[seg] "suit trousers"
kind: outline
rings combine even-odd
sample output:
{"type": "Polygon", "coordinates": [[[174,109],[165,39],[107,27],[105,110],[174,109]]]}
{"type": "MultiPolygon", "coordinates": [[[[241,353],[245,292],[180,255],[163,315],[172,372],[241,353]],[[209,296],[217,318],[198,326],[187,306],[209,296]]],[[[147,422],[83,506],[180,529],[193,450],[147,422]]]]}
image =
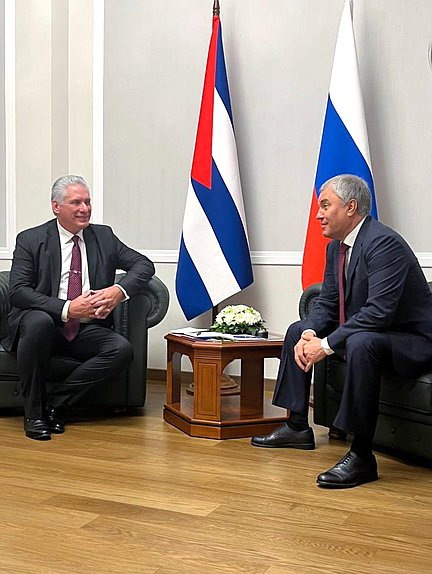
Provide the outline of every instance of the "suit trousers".
{"type": "Polygon", "coordinates": [[[29,310],[22,316],[19,327],[19,338],[17,344],[17,365],[24,402],[25,417],[35,419],[43,418],[47,402],[56,408],[71,405],[77,401],[96,385],[102,384],[116,376],[126,369],[133,360],[133,346],[121,335],[106,327],[91,323],[82,323],[78,334],[74,340],[70,342],[63,336],[62,327],[55,324],[51,316],[43,311],[29,310]],[[56,381],[47,395],[46,381],[51,357],[53,354],[74,359],[82,363],[63,381],[56,381]]]}
{"type": "MultiPolygon", "coordinates": [[[[344,356],[347,364],[346,376],[340,408],[334,421],[334,426],[344,431],[359,434],[372,440],[377,423],[379,404],[380,376],[382,371],[392,366],[391,338],[387,333],[371,332],[359,332],[352,335],[347,339],[344,356]]],[[[300,413],[307,416],[309,401],[311,378],[311,372],[306,373],[299,368],[294,360],[294,347],[299,340],[304,329],[304,321],[298,321],[289,327],[285,338],[273,400],[275,405],[300,413]]]]}

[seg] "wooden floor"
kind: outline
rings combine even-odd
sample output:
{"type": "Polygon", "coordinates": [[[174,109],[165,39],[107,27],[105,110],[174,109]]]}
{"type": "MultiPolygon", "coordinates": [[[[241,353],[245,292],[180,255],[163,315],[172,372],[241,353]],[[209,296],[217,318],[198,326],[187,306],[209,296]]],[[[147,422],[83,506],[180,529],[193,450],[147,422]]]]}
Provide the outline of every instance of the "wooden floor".
{"type": "Polygon", "coordinates": [[[319,489],[315,483],[316,475],[330,467],[348,448],[342,443],[329,443],[324,428],[316,429],[318,448],[314,451],[252,448],[248,439],[220,441],[190,438],[163,422],[164,385],[155,383],[149,385],[149,396],[144,415],[81,420],[69,425],[65,434],[45,443],[26,439],[21,429],[22,417],[8,416],[0,418],[0,572],[10,574],[107,574],[209,574],[213,573],[296,574],[360,574],[365,573],[414,574],[432,573],[432,471],[385,455],[378,455],[381,480],[355,489],[332,491],[319,489]]]}

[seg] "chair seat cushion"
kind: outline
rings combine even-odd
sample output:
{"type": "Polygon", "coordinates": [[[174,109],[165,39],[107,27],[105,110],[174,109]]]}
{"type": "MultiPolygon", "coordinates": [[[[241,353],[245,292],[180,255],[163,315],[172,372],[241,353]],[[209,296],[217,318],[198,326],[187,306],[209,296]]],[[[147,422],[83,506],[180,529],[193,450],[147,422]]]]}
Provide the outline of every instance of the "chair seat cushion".
{"type": "Polygon", "coordinates": [[[16,354],[5,351],[3,347],[0,344],[0,371],[2,380],[10,380],[17,381],[18,379],[16,360],[16,354]]]}
{"type": "MultiPolygon", "coordinates": [[[[432,372],[428,372],[415,378],[409,378],[403,377],[393,374],[383,374],[381,379],[380,402],[381,404],[425,415],[430,415],[432,425],[432,372]]],[[[333,359],[328,361],[326,382],[338,396],[342,393],[345,377],[346,364],[340,360],[333,359]]]]}
{"type": "MultiPolygon", "coordinates": [[[[54,356],[51,360],[47,377],[48,381],[62,380],[75,370],[80,365],[79,361],[66,357],[58,356],[54,356]]],[[[0,371],[2,380],[18,381],[16,354],[15,352],[7,352],[0,344],[0,371]]]]}
{"type": "Polygon", "coordinates": [[[390,405],[415,412],[431,415],[432,420],[432,373],[428,372],[414,379],[410,379],[394,375],[383,375],[381,385],[380,402],[384,404],[390,405]]]}

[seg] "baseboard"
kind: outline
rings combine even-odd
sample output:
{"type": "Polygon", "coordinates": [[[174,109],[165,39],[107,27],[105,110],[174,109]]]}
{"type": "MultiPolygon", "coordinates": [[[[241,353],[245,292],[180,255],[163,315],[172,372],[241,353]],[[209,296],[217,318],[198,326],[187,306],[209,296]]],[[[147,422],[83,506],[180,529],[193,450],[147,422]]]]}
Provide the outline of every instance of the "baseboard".
{"type": "Polygon", "coordinates": [[[166,370],[164,369],[154,369],[150,368],[148,369],[147,370],[147,379],[152,381],[153,382],[166,382],[166,370]]]}

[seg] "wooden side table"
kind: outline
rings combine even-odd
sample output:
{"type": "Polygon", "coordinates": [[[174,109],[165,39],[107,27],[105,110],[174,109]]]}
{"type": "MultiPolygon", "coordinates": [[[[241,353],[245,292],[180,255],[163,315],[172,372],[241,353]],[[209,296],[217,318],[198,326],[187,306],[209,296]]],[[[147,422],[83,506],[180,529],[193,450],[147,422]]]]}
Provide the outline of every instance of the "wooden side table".
{"type": "Polygon", "coordinates": [[[164,337],[167,341],[167,393],[164,408],[164,420],[191,436],[219,439],[247,437],[271,432],[274,428],[287,420],[288,414],[286,410],[272,405],[268,399],[264,397],[264,359],[273,357],[280,358],[283,343],[281,339],[229,341],[202,341],[175,334],[169,334],[164,337]],[[241,359],[241,388],[239,396],[222,396],[220,390],[221,374],[227,365],[235,359],[241,359]],[[189,396],[181,387],[181,355],[187,355],[192,363],[194,382],[194,397],[189,396]]]}

